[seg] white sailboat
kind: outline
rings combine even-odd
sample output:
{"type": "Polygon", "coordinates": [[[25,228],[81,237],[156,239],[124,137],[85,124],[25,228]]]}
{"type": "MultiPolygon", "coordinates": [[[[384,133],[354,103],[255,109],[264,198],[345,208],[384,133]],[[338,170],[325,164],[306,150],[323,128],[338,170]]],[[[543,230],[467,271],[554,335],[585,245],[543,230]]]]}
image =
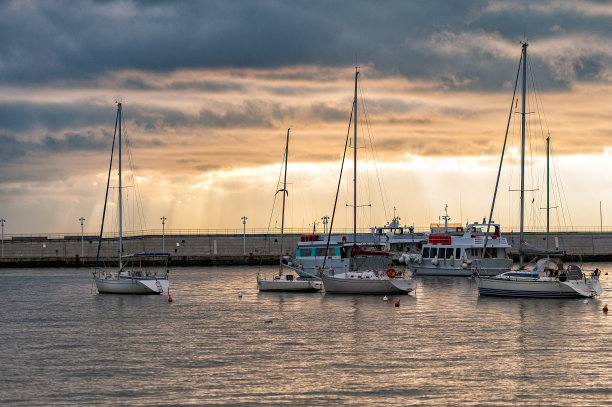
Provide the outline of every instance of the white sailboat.
{"type": "Polygon", "coordinates": [[[284,269],[292,270],[291,267],[283,263],[283,247],[285,201],[287,193],[286,187],[287,167],[288,152],[290,129],[287,132],[284,165],[284,175],[283,188],[277,191],[283,193],[281,224],[280,251],[279,269],[278,273],[266,279],[260,278],[259,273],[257,276],[257,284],[259,291],[290,291],[307,292],[318,291],[322,288],[322,284],[320,280],[313,278],[296,277],[294,274],[284,274],[284,269]]]}
{"type": "Polygon", "coordinates": [[[93,272],[93,278],[99,293],[103,294],[160,294],[169,291],[168,268],[169,253],[145,253],[123,254],[122,187],[122,159],[121,155],[122,139],[122,104],[118,103],[115,131],[113,140],[104,207],[95,266],[93,272]],[[100,254],[111,174],[115,140],[115,136],[118,136],[118,223],[119,231],[118,242],[119,246],[118,267],[111,269],[100,266],[100,254]],[[164,271],[159,274],[155,270],[145,267],[155,261],[151,258],[165,259],[164,271]]]}
{"type": "MultiPolygon", "coordinates": [[[[558,257],[559,253],[542,253],[548,257],[537,258],[528,265],[523,266],[523,255],[529,252],[523,238],[524,226],[525,158],[525,132],[527,65],[527,42],[522,44],[522,93],[521,154],[520,225],[519,246],[520,266],[518,270],[509,270],[492,277],[482,276],[477,263],[474,269],[477,274],[479,295],[484,295],[532,297],[593,297],[601,294],[602,288],[599,279],[599,270],[595,270],[588,276],[576,265],[571,264],[566,267],[558,257]]],[[[493,211],[497,189],[497,184],[491,210],[491,218],[493,211]]],[[[548,202],[547,211],[551,208],[548,202]]]]}
{"type": "Polygon", "coordinates": [[[333,271],[321,274],[325,292],[330,293],[355,294],[378,294],[407,293],[413,291],[417,288],[417,283],[410,277],[404,276],[402,272],[398,273],[392,268],[373,270],[366,270],[360,271],[359,259],[389,259],[391,252],[372,250],[365,250],[358,245],[357,232],[357,128],[357,112],[358,108],[357,101],[358,69],[356,69],[355,78],[355,89],[353,106],[354,134],[353,146],[354,154],[353,162],[354,166],[353,189],[354,196],[353,203],[353,245],[351,249],[352,262],[351,263],[352,271],[345,271],[337,274],[333,271]]]}

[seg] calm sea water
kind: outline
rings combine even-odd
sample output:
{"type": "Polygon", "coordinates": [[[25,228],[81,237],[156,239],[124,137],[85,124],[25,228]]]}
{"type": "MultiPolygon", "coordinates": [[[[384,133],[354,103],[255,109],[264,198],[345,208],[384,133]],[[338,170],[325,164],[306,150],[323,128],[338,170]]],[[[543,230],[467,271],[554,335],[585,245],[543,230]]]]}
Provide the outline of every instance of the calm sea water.
{"type": "Polygon", "coordinates": [[[479,298],[474,280],[462,278],[418,278],[418,292],[383,301],[380,296],[350,296],[321,294],[257,293],[256,272],[273,272],[273,268],[179,268],[171,275],[172,304],[164,296],[96,295],[88,269],[44,269],[0,270],[0,404],[23,406],[76,405],[413,405],[612,405],[612,318],[601,311],[605,302],[612,306],[612,264],[596,265],[611,275],[601,275],[604,292],[599,300],[479,298]],[[273,323],[264,323],[265,315],[273,318],[273,323]],[[393,305],[397,298],[401,300],[399,309],[393,305]]]}

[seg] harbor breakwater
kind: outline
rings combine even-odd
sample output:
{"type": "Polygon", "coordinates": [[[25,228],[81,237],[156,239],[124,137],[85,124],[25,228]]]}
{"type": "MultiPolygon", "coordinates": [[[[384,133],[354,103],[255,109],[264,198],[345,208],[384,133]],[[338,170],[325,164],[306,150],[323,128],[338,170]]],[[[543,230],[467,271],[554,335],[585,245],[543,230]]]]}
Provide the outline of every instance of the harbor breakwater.
{"type": "MultiPolygon", "coordinates": [[[[172,266],[252,265],[268,265],[277,263],[280,250],[280,234],[200,234],[179,235],[150,235],[135,236],[122,238],[124,253],[151,252],[166,252],[170,254],[172,266]]],[[[39,267],[94,266],[98,246],[98,236],[75,236],[52,237],[43,236],[12,236],[4,240],[0,267],[39,267]]],[[[612,232],[556,232],[551,234],[548,244],[550,248],[558,247],[566,251],[568,258],[573,261],[612,261],[612,232]]],[[[115,262],[119,255],[117,238],[104,238],[100,251],[100,262],[115,262]]],[[[283,240],[283,252],[293,256],[301,234],[285,234],[283,240]]],[[[525,240],[533,246],[546,248],[546,233],[525,233],[525,240]]],[[[509,254],[515,258],[518,254],[518,234],[511,233],[504,235],[513,248],[509,254]]]]}

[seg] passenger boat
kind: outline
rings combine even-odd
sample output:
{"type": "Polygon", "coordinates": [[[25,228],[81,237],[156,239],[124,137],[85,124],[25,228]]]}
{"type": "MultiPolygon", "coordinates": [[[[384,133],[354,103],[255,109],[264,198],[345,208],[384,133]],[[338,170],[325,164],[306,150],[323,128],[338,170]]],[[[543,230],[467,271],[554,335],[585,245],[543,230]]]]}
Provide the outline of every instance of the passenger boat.
{"type": "MultiPolygon", "coordinates": [[[[352,270],[352,249],[355,244],[353,235],[338,235],[332,234],[327,240],[327,236],[316,234],[306,234],[301,236],[297,244],[296,253],[295,257],[285,257],[286,263],[294,268],[299,275],[306,278],[315,276],[320,277],[324,272],[329,274],[332,270],[336,273],[340,273],[352,270]]],[[[374,250],[381,250],[385,247],[372,234],[360,233],[357,236],[357,246],[374,250]]],[[[378,267],[379,263],[378,259],[374,260],[370,259],[362,259],[361,262],[362,267],[369,268],[378,267]]],[[[393,262],[388,258],[388,262],[382,266],[393,267],[393,262]]]]}
{"type": "Polygon", "coordinates": [[[461,227],[455,228],[456,234],[444,233],[430,233],[427,242],[422,247],[421,253],[417,255],[404,254],[399,258],[400,263],[408,263],[414,275],[463,276],[472,276],[472,264],[475,260],[486,275],[495,275],[509,269],[513,263],[507,252],[511,247],[506,238],[501,235],[501,229],[499,224],[491,224],[495,232],[490,236],[485,253],[483,258],[486,225],[476,222],[468,225],[465,229],[461,227]]]}
{"type": "Polygon", "coordinates": [[[122,166],[122,104],[118,102],[115,130],[112,145],[107,185],[97,252],[93,274],[93,278],[99,293],[104,294],[160,294],[169,291],[169,282],[168,278],[169,270],[168,265],[169,253],[146,253],[124,254],[123,249],[122,166]],[[118,225],[119,229],[118,244],[118,264],[116,268],[100,267],[100,252],[102,241],[112,166],[115,142],[117,136],[118,164],[118,225]],[[164,267],[161,271],[156,268],[154,258],[162,258],[164,267]]]}

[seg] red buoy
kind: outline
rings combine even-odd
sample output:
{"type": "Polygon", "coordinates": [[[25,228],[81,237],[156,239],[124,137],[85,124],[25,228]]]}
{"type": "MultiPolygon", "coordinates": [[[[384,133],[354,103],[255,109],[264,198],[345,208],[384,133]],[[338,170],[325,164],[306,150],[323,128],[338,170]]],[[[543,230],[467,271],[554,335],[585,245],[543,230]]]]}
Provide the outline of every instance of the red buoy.
{"type": "Polygon", "coordinates": [[[395,303],[395,307],[399,307],[400,305],[400,300],[398,299],[395,303]]]}
{"type": "Polygon", "coordinates": [[[168,296],[168,302],[172,302],[173,300],[171,296],[169,294],[168,296]]]}
{"type": "Polygon", "coordinates": [[[603,308],[603,312],[607,313],[608,312],[608,308],[606,303],[603,308]]]}

